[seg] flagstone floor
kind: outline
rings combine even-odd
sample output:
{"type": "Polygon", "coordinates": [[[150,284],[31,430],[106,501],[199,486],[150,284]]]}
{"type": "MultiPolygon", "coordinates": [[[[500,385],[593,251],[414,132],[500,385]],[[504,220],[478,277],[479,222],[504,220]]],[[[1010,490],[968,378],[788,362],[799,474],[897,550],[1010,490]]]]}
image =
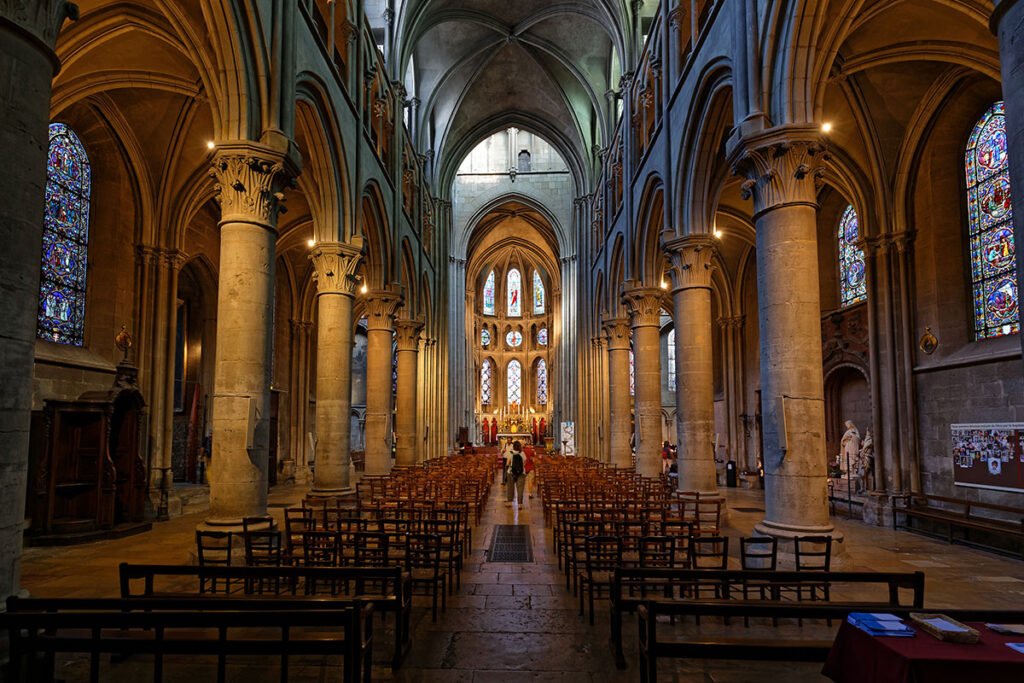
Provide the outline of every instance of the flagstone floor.
{"type": "MultiPolygon", "coordinates": [[[[577,614],[577,602],[565,588],[564,575],[557,569],[550,530],[544,527],[539,499],[529,499],[523,510],[507,507],[496,485],[473,537],[475,546],[463,572],[461,590],[448,598],[448,610],[432,624],[426,599],[417,598],[414,613],[414,644],[404,666],[394,674],[387,666],[386,646],[375,655],[374,680],[419,683],[617,682],[638,680],[634,620],[628,617],[624,631],[629,669],[617,671],[608,643],[607,611],[599,602],[597,624],[593,627],[577,614]],[[485,556],[495,526],[502,524],[528,524],[533,544],[533,563],[520,564],[489,563],[485,556]]],[[[1024,562],[933,540],[922,536],[840,519],[835,522],[847,538],[843,569],[886,571],[926,571],[926,603],[927,607],[1003,607],[1024,605],[1024,562]]],[[[35,596],[116,596],[119,562],[182,563],[190,560],[199,513],[156,525],[151,532],[138,536],[67,548],[28,548],[24,556],[22,585],[35,596]]],[[[822,681],[820,665],[725,662],[664,662],[659,680],[686,683],[740,683],[772,677],[779,681],[822,681]]],[[[749,533],[762,514],[763,502],[760,492],[730,491],[727,534],[736,537],[749,533]]],[[[308,662],[292,670],[291,681],[339,680],[337,667],[308,662]]],[[[271,511],[281,519],[284,507],[300,500],[303,491],[279,487],[271,494],[271,511]]],[[[262,667],[239,666],[231,679],[250,683],[277,678],[262,667]]],[[[174,678],[194,683],[207,679],[208,670],[186,662],[174,678]]],[[[769,634],[770,626],[750,626],[769,634]]],[[[389,642],[382,633],[375,642],[389,642]]]]}

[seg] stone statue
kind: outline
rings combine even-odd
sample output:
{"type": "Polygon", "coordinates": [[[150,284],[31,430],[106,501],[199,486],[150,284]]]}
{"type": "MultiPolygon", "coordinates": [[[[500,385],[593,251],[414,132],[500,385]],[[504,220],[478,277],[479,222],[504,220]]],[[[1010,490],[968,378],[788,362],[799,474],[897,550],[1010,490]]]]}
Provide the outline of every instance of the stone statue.
{"type": "Polygon", "coordinates": [[[872,434],[870,428],[865,432],[865,436],[858,454],[858,469],[857,492],[862,493],[868,488],[869,478],[873,476],[874,463],[873,442],[872,434]]]}
{"type": "MultiPolygon", "coordinates": [[[[852,469],[853,465],[856,461],[861,447],[861,438],[858,430],[852,421],[848,420],[844,423],[847,429],[842,438],[841,443],[841,448],[839,456],[839,465],[841,470],[852,469]]],[[[853,472],[847,471],[847,476],[852,477],[853,472]]]]}

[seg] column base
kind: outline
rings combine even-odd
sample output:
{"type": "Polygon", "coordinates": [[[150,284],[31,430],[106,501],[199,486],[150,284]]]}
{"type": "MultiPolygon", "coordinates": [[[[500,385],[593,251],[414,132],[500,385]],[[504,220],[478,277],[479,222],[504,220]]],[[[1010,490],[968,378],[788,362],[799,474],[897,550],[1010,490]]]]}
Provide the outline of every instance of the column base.
{"type": "MultiPolygon", "coordinates": [[[[209,518],[201,523],[196,527],[198,531],[215,531],[230,532],[238,534],[242,534],[244,527],[242,518],[209,518]]],[[[250,520],[260,519],[256,522],[250,521],[248,526],[250,530],[257,531],[276,528],[276,523],[272,516],[268,514],[250,517],[246,518],[250,520]]]]}
{"type": "Polygon", "coordinates": [[[313,489],[308,492],[304,499],[304,503],[308,506],[312,507],[317,506],[329,506],[334,505],[340,507],[353,507],[356,501],[356,491],[354,487],[313,489]]]}
{"type": "Polygon", "coordinates": [[[843,534],[835,529],[834,525],[830,524],[821,526],[809,526],[787,525],[763,520],[754,527],[754,535],[772,536],[778,540],[779,557],[792,558],[794,554],[793,539],[799,536],[831,536],[833,540],[831,553],[833,562],[841,562],[840,558],[846,554],[845,539],[843,534]]]}
{"type": "Polygon", "coordinates": [[[883,492],[871,492],[867,494],[867,499],[862,506],[862,518],[865,523],[877,526],[884,526],[889,527],[892,523],[892,515],[891,498],[890,494],[883,492]]]}

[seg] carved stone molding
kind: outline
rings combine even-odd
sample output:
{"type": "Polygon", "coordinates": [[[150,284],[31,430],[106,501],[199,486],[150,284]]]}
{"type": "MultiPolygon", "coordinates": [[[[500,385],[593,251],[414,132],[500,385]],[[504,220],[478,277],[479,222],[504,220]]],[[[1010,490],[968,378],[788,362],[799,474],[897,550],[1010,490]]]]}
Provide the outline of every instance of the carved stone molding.
{"type": "Polygon", "coordinates": [[[184,266],[188,260],[188,256],[185,252],[175,249],[164,249],[160,251],[160,255],[166,265],[173,271],[180,271],[184,266]]]}
{"type": "Polygon", "coordinates": [[[300,337],[304,335],[308,335],[311,330],[313,325],[312,321],[289,319],[289,323],[291,328],[292,334],[296,337],[300,337]]]}
{"type": "Polygon", "coordinates": [[[630,347],[630,321],[626,318],[611,318],[602,321],[602,326],[608,346],[608,351],[623,350],[628,350],[630,347]]]}
{"type": "Polygon", "coordinates": [[[58,33],[65,19],[77,20],[79,16],[79,8],[75,3],[64,0],[0,0],[0,19],[5,19],[31,34],[41,41],[52,51],[55,45],[58,33]]]}
{"type": "Polygon", "coordinates": [[[217,184],[218,200],[222,213],[222,223],[233,222],[245,222],[256,223],[272,229],[276,227],[278,214],[285,212],[283,189],[293,185],[297,171],[285,156],[265,148],[253,147],[226,148],[219,152],[212,163],[213,170],[211,176],[217,184]]]}
{"type": "Polygon", "coordinates": [[[397,319],[394,325],[396,343],[398,351],[418,351],[420,338],[420,334],[424,326],[424,321],[416,319],[397,319]]]}
{"type": "Polygon", "coordinates": [[[630,284],[636,281],[628,281],[622,285],[622,300],[630,315],[631,326],[635,328],[644,327],[659,327],[663,301],[664,291],[655,287],[645,287],[638,284],[630,284]]]}
{"type": "Polygon", "coordinates": [[[381,330],[390,331],[394,329],[393,322],[395,314],[402,304],[403,298],[400,292],[393,288],[391,289],[374,290],[368,293],[365,300],[368,331],[381,330]]]}
{"type": "Polygon", "coordinates": [[[669,270],[673,285],[673,292],[697,288],[710,289],[714,264],[713,260],[717,249],[716,238],[706,234],[694,234],[666,240],[662,244],[670,265],[669,270]]]}
{"type": "Polygon", "coordinates": [[[353,297],[357,283],[354,277],[362,258],[362,250],[358,247],[350,244],[337,242],[316,243],[309,255],[309,259],[314,267],[314,277],[319,294],[339,294],[353,297]]]}
{"type": "Polygon", "coordinates": [[[739,141],[730,152],[730,160],[734,173],[746,177],[740,189],[745,200],[753,198],[755,216],[763,212],[786,205],[801,204],[817,206],[817,181],[823,177],[827,155],[823,137],[817,129],[802,127],[789,127],[770,130],[739,141]]]}
{"type": "Polygon", "coordinates": [[[717,320],[718,325],[724,330],[730,329],[739,330],[743,328],[745,321],[745,315],[739,315],[732,317],[722,317],[717,320]]]}

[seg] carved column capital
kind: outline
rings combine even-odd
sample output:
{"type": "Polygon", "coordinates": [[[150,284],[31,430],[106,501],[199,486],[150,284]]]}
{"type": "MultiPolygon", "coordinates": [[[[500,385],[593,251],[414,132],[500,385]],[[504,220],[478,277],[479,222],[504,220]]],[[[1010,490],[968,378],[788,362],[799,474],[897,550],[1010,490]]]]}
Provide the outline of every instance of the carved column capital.
{"type": "Polygon", "coordinates": [[[673,293],[689,289],[699,288],[710,289],[714,266],[713,259],[718,247],[715,238],[706,234],[694,234],[663,240],[663,247],[670,265],[669,270],[673,286],[673,293]]]}
{"type": "Polygon", "coordinates": [[[184,252],[176,249],[164,249],[160,251],[160,256],[165,264],[174,272],[180,271],[184,266],[188,259],[188,255],[184,252]]]}
{"type": "Polygon", "coordinates": [[[314,277],[319,294],[339,294],[347,296],[353,296],[355,292],[357,283],[355,275],[362,258],[362,250],[355,245],[338,242],[324,242],[315,244],[308,257],[314,268],[314,277]]]}
{"type": "Polygon", "coordinates": [[[41,42],[52,52],[60,29],[66,19],[78,20],[79,16],[79,8],[75,3],[64,0],[0,0],[0,22],[9,22],[32,36],[41,42]]]}
{"type": "Polygon", "coordinates": [[[630,321],[626,318],[611,318],[602,320],[602,326],[609,351],[622,350],[628,350],[630,347],[630,321]]]}
{"type": "Polygon", "coordinates": [[[366,306],[367,326],[368,331],[381,330],[392,331],[394,328],[393,321],[396,313],[403,301],[401,293],[395,288],[375,290],[368,293],[365,299],[366,306]]]}
{"type": "Polygon", "coordinates": [[[289,319],[289,322],[291,329],[293,335],[300,338],[304,335],[308,335],[313,325],[312,321],[289,319]]]}
{"type": "Polygon", "coordinates": [[[891,235],[891,242],[899,253],[902,254],[906,253],[911,248],[916,236],[916,231],[910,230],[905,230],[891,235]]]}
{"type": "Polygon", "coordinates": [[[734,173],[746,177],[740,189],[744,199],[753,199],[755,216],[766,211],[788,205],[799,204],[817,206],[817,181],[823,177],[827,155],[824,138],[818,129],[804,126],[793,126],[773,129],[738,140],[728,154],[734,173]]]}
{"type": "Polygon", "coordinates": [[[394,325],[396,342],[398,351],[418,351],[420,338],[420,334],[424,326],[424,321],[417,319],[409,319],[403,318],[395,321],[394,325]]]}
{"type": "Polygon", "coordinates": [[[235,146],[224,146],[220,148],[212,162],[212,175],[217,187],[217,200],[221,207],[221,223],[233,222],[254,223],[270,229],[276,229],[278,214],[284,212],[284,188],[293,186],[298,169],[287,156],[261,145],[250,144],[235,146]]]}
{"type": "Polygon", "coordinates": [[[140,244],[136,244],[136,262],[142,265],[152,266],[158,262],[160,250],[156,247],[150,245],[140,244]]]}
{"type": "Polygon", "coordinates": [[[649,327],[659,327],[664,293],[660,288],[643,286],[637,281],[628,281],[623,283],[621,292],[622,300],[630,315],[630,320],[632,328],[649,327]]]}

